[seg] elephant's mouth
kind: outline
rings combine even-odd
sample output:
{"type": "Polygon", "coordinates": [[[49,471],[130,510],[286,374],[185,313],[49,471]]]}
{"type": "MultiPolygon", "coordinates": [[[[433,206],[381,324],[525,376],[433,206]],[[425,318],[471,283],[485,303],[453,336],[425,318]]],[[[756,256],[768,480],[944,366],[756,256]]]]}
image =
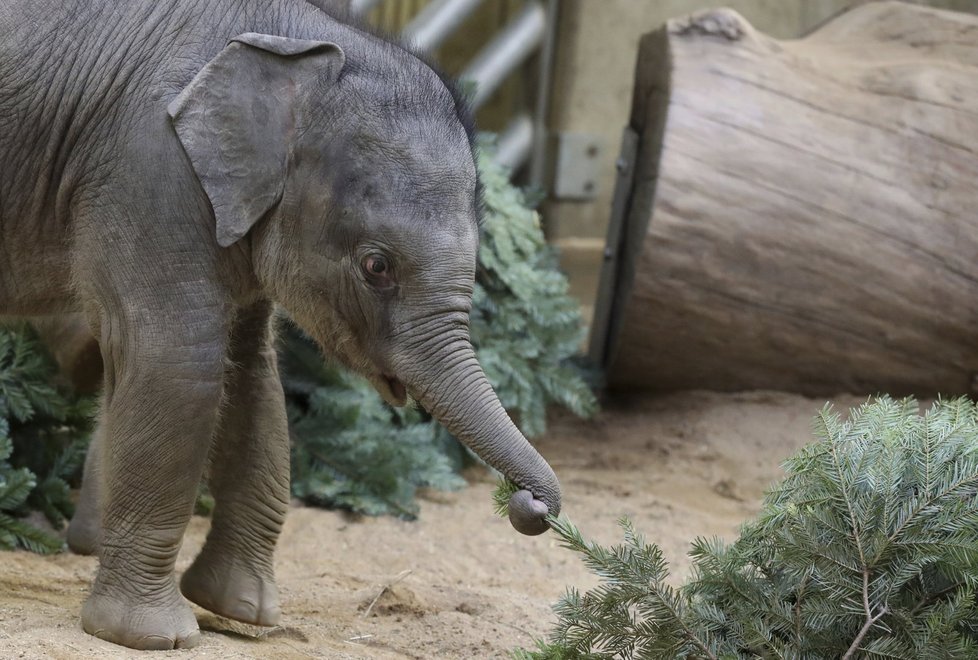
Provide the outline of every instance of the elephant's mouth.
{"type": "Polygon", "coordinates": [[[405,385],[395,377],[387,374],[378,374],[370,379],[375,388],[384,400],[391,405],[397,407],[405,406],[407,399],[407,393],[405,385]]]}

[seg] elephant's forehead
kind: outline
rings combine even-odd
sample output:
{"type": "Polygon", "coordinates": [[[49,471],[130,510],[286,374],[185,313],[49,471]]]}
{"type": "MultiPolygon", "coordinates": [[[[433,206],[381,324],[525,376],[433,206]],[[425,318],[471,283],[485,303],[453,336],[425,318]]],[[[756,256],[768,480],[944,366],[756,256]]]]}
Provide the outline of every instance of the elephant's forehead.
{"type": "Polygon", "coordinates": [[[329,176],[331,197],[337,205],[358,212],[366,212],[373,216],[386,216],[407,217],[416,220],[434,220],[465,216],[475,220],[476,178],[473,165],[466,164],[463,159],[445,158],[434,153],[422,155],[413,150],[406,150],[395,147],[374,158],[365,157],[363,153],[355,152],[340,160],[341,165],[329,176]]]}
{"type": "Polygon", "coordinates": [[[410,209],[400,207],[389,213],[375,215],[364,224],[366,232],[393,244],[401,246],[413,252],[441,254],[447,256],[457,256],[464,259],[470,257],[474,259],[478,244],[478,228],[472,213],[457,213],[445,211],[410,209]]]}
{"type": "Polygon", "coordinates": [[[359,132],[349,144],[346,155],[353,160],[360,159],[364,166],[361,171],[407,179],[427,180],[432,183],[442,181],[450,185],[474,184],[476,174],[472,152],[467,142],[446,134],[435,127],[422,126],[412,131],[409,126],[402,132],[380,135],[365,131],[359,132]]]}

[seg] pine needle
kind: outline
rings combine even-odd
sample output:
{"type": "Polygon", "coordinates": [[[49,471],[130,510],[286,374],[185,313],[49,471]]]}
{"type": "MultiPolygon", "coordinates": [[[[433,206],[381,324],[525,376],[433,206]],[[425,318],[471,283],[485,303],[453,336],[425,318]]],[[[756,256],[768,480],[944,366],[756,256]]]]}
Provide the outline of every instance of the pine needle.
{"type": "Polygon", "coordinates": [[[502,476],[498,481],[492,496],[494,512],[501,517],[508,517],[508,508],[510,499],[520,488],[517,484],[502,476]]]}

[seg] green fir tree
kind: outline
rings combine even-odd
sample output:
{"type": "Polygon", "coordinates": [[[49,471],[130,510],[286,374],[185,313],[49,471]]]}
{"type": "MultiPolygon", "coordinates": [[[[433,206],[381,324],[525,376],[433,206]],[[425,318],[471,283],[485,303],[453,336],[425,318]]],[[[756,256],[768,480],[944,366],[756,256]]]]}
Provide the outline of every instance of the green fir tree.
{"type": "Polygon", "coordinates": [[[19,546],[37,552],[56,552],[62,548],[62,540],[23,519],[32,510],[40,510],[55,528],[61,527],[74,511],[70,496],[70,482],[77,479],[89,438],[92,404],[90,400],[76,399],[53,385],[57,371],[30,330],[26,326],[18,328],[0,328],[0,548],[9,549],[19,546]]]}
{"type": "Polygon", "coordinates": [[[597,409],[597,403],[585,373],[576,362],[584,334],[579,302],[568,294],[568,279],[558,268],[556,250],[545,241],[539,217],[527,192],[509,183],[507,170],[492,161],[492,144],[485,144],[479,155],[479,167],[484,189],[484,216],[471,318],[471,336],[486,375],[496,390],[504,407],[515,416],[522,431],[531,438],[546,431],[546,410],[555,403],[582,418],[592,417],[597,409]]]}
{"type": "Polygon", "coordinates": [[[410,519],[418,512],[415,495],[418,488],[428,486],[444,490],[458,489],[465,483],[457,473],[457,451],[446,433],[426,419],[421,411],[411,408],[396,409],[387,405],[365,380],[324,362],[315,346],[297,330],[287,326],[280,351],[280,364],[284,373],[292,442],[292,491],[295,496],[313,505],[342,508],[371,515],[391,514],[410,519]]]}
{"type": "Polygon", "coordinates": [[[835,658],[975,659],[978,655],[978,609],[975,598],[978,570],[978,412],[968,399],[938,402],[922,417],[914,400],[896,401],[885,397],[852,411],[845,421],[826,407],[815,420],[817,441],[786,462],[787,477],[767,495],[758,518],[744,526],[739,540],[729,546],[718,539],[697,539],[691,548],[692,574],[681,588],[667,586],[667,567],[658,548],[641,537],[624,519],[625,543],[607,549],[584,539],[575,526],[563,518],[551,522],[563,545],[580,555],[602,584],[583,594],[572,588],[554,608],[559,620],[548,642],[516,654],[524,659],[611,658],[814,659],[835,658]]]}

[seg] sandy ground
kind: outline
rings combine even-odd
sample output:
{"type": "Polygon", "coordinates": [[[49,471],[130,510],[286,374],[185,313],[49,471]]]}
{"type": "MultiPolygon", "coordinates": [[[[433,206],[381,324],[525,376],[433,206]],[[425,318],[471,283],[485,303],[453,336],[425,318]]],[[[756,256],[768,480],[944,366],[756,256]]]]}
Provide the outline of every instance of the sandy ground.
{"type": "MultiPolygon", "coordinates": [[[[472,486],[458,493],[429,493],[423,502],[420,520],[412,523],[388,518],[363,518],[298,506],[291,511],[276,559],[283,614],[283,625],[269,630],[238,624],[196,609],[203,634],[201,644],[193,650],[158,653],[152,657],[215,658],[497,658],[546,634],[554,619],[549,607],[570,584],[586,589],[596,583],[574,555],[558,546],[552,535],[524,538],[491,513],[492,479],[480,470],[468,475],[472,486]]],[[[615,519],[627,514],[649,539],[660,544],[679,581],[687,568],[688,541],[699,535],[735,538],[739,524],[755,512],[764,489],[781,474],[779,462],[810,439],[809,422],[824,401],[776,393],[729,394],[693,393],[661,398],[644,397],[612,404],[592,423],[559,416],[538,446],[562,480],[566,514],[589,536],[606,544],[620,539],[615,519]]],[[[146,656],[90,637],[81,630],[77,617],[96,566],[95,559],[68,554],[46,557],[18,552],[0,554],[0,658],[121,658],[146,656]]],[[[178,561],[178,571],[186,568],[202,544],[208,525],[207,518],[194,518],[178,561]]],[[[841,396],[834,401],[841,410],[862,400],[841,396]]]]}

